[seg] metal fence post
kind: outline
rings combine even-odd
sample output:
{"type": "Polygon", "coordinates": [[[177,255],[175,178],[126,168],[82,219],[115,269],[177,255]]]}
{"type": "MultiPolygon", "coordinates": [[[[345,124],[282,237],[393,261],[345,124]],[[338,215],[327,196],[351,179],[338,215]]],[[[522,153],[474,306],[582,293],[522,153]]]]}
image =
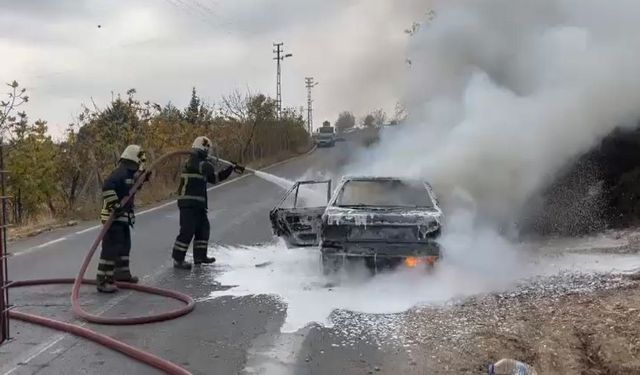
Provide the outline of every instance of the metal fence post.
{"type": "Polygon", "coordinates": [[[0,202],[1,206],[0,219],[0,344],[9,339],[10,337],[9,312],[11,306],[9,302],[9,289],[10,283],[8,280],[8,261],[7,240],[7,222],[6,218],[7,212],[6,201],[8,198],[6,195],[5,176],[7,172],[4,169],[4,153],[3,151],[4,145],[0,143],[0,202]]]}

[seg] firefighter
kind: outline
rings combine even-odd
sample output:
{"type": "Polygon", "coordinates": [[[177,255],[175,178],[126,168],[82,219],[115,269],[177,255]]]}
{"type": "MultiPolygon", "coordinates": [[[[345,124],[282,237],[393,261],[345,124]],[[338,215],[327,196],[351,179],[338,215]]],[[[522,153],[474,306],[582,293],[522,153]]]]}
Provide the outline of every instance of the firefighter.
{"type": "Polygon", "coordinates": [[[183,169],[178,194],[178,204],[180,215],[180,229],[172,250],[172,257],[174,261],[174,267],[178,269],[191,269],[192,264],[184,260],[190,244],[193,239],[193,253],[194,265],[215,263],[215,258],[207,256],[208,243],[210,232],[210,225],[207,214],[208,205],[207,192],[207,183],[214,184],[223,181],[229,177],[233,171],[244,173],[244,167],[234,164],[217,172],[209,157],[209,153],[212,143],[207,137],[199,136],[195,140],[192,146],[192,152],[183,169]]]}
{"type": "Polygon", "coordinates": [[[102,246],[97,275],[97,291],[104,293],[112,293],[118,291],[115,281],[133,283],[138,283],[138,277],[132,275],[129,266],[129,255],[131,247],[131,241],[130,228],[134,226],[135,221],[134,206],[134,196],[123,206],[119,205],[123,198],[128,195],[130,190],[133,186],[137,177],[144,173],[145,182],[150,178],[150,172],[144,172],[145,153],[139,145],[129,145],[124,150],[119,160],[117,168],[113,171],[105,181],[103,187],[103,206],[101,212],[101,220],[103,224],[108,220],[111,214],[115,215],[114,220],[102,239],[102,246]]]}

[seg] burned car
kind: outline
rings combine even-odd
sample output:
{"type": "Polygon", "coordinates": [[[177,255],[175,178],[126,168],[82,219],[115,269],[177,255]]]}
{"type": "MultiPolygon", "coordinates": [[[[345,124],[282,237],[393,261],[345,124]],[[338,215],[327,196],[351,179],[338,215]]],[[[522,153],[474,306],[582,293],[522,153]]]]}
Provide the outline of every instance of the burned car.
{"type": "MultiPolygon", "coordinates": [[[[270,212],[274,233],[285,238],[286,242],[304,246],[320,245],[323,267],[326,272],[334,271],[345,265],[357,261],[364,262],[372,271],[404,264],[409,267],[430,266],[440,257],[440,249],[437,240],[440,235],[443,215],[431,186],[426,182],[387,177],[344,177],[324,208],[316,199],[313,205],[303,207],[285,208],[281,203],[270,212]]],[[[304,181],[299,183],[284,196],[283,202],[292,194],[298,194],[300,186],[323,183],[330,189],[330,182],[304,181]]]]}
{"type": "Polygon", "coordinates": [[[321,218],[331,197],[331,180],[310,180],[296,182],[284,195],[282,199],[270,213],[270,219],[274,234],[284,239],[288,246],[317,246],[319,242],[319,235],[321,228],[321,218]]]}

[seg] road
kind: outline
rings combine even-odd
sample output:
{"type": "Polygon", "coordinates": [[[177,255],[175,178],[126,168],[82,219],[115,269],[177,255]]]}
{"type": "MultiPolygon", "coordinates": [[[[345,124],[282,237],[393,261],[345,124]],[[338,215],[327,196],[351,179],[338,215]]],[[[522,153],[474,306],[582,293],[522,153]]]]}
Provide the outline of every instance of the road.
{"type": "MultiPolygon", "coordinates": [[[[338,345],[345,340],[340,329],[313,324],[292,333],[280,333],[287,314],[286,304],[273,295],[252,295],[233,297],[207,298],[212,291],[230,288],[216,281],[225,264],[198,268],[188,273],[171,268],[170,249],[178,227],[178,213],[174,203],[169,203],[140,213],[135,229],[132,265],[134,272],[143,277],[142,283],[184,291],[199,301],[194,312],[185,317],[170,322],[130,327],[91,326],[91,328],[181,364],[195,374],[234,374],[241,373],[346,374],[409,372],[410,354],[399,349],[387,350],[365,340],[354,346],[338,345]]],[[[13,341],[0,348],[0,374],[154,374],[158,372],[110,350],[80,339],[36,326],[12,322],[13,341]]],[[[251,175],[218,186],[210,192],[210,219],[212,223],[212,237],[218,245],[249,245],[273,242],[267,213],[283,194],[282,188],[251,175]]],[[[67,228],[11,244],[10,275],[11,279],[24,279],[74,276],[88,247],[98,232],[94,222],[73,228],[67,228]]],[[[88,308],[110,316],[130,316],[168,309],[173,302],[164,299],[123,292],[116,296],[102,296],[87,286],[82,292],[82,303],[88,308]]],[[[322,149],[271,168],[267,172],[293,180],[311,172],[328,173],[339,172],[356,145],[351,142],[339,142],[335,148],[322,149]]],[[[11,300],[22,311],[33,312],[72,322],[70,311],[69,288],[64,285],[11,290],[11,300]]],[[[91,273],[95,272],[95,259],[91,273]]]]}

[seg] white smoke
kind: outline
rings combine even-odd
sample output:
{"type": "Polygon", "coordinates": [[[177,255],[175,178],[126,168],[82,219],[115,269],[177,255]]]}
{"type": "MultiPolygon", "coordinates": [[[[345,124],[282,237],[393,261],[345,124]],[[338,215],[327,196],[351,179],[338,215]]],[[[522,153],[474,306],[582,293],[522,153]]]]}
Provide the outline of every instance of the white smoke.
{"type": "Polygon", "coordinates": [[[617,126],[635,126],[640,116],[640,38],[640,3],[632,0],[449,0],[435,2],[436,18],[422,25],[421,30],[410,39],[409,58],[411,62],[409,88],[405,98],[410,116],[403,129],[381,134],[381,143],[362,156],[352,167],[360,172],[426,178],[445,197],[455,189],[466,191],[476,203],[479,216],[503,223],[517,217],[530,197],[551,181],[555,173],[574,157],[586,151],[617,126]]]}

